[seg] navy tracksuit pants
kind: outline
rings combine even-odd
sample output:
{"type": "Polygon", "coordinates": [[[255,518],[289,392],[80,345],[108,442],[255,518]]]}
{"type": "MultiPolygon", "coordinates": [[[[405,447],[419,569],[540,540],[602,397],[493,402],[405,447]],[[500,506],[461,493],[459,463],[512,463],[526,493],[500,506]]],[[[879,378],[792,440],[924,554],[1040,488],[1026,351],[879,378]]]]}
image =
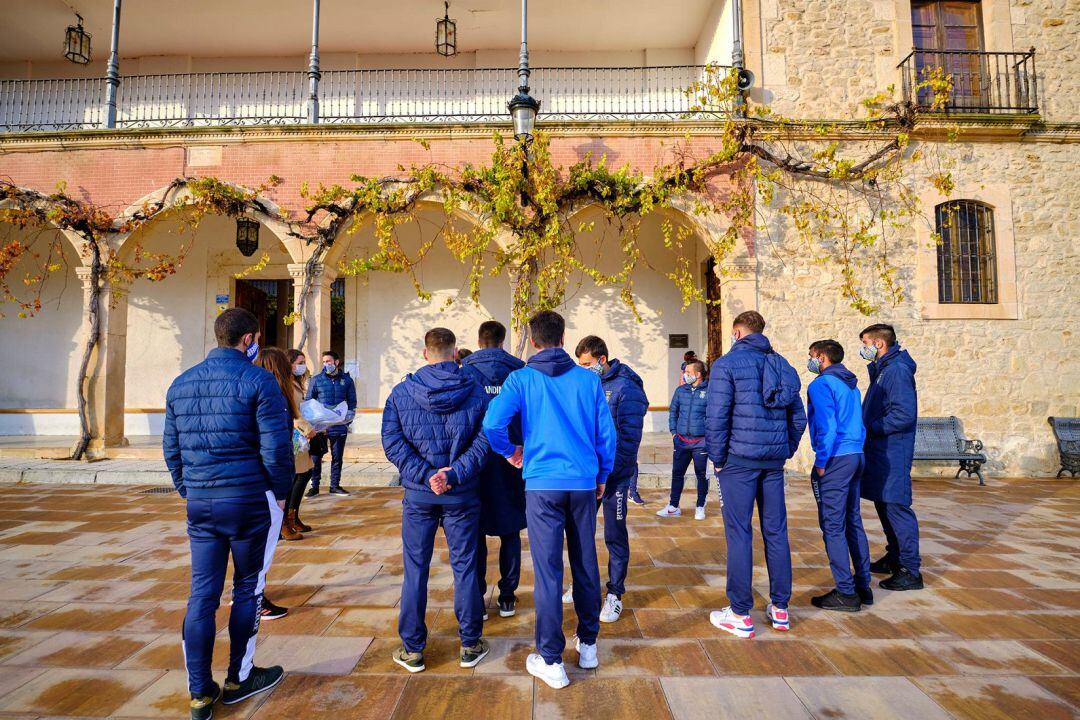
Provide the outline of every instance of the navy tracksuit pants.
{"type": "Polygon", "coordinates": [[[752,522],[755,503],[758,509],[761,533],[763,538],[770,585],[771,604],[786,610],[790,601],[792,582],[792,569],[787,527],[783,469],[763,469],[747,468],[728,464],[717,474],[727,547],[727,594],[732,611],[742,615],[748,614],[753,605],[752,576],[753,564],[752,541],[752,522]]]}
{"type": "Polygon", "coordinates": [[[824,475],[819,476],[815,470],[811,470],[811,482],[818,509],[818,516],[827,555],[837,590],[843,594],[854,595],[857,588],[869,588],[871,582],[869,548],[861,517],[860,481],[863,465],[863,453],[857,453],[830,458],[824,469],[824,475]]]}
{"type": "Polygon", "coordinates": [[[547,664],[561,662],[565,643],[563,631],[563,539],[565,535],[572,578],[574,606],[578,618],[577,635],[584,644],[594,644],[599,633],[600,585],[598,562],[594,543],[597,511],[595,494],[589,491],[526,491],[527,529],[534,569],[534,600],[536,611],[536,627],[535,638],[537,650],[547,664]]]}
{"type": "Polygon", "coordinates": [[[604,538],[609,555],[607,592],[621,599],[624,592],[630,556],[630,551],[627,524],[627,505],[630,488],[629,480],[622,483],[613,484],[605,488],[605,494],[599,504],[602,506],[604,515],[604,538]]]}
{"type": "MultiPolygon", "coordinates": [[[[515,592],[519,585],[521,568],[521,543],[520,532],[499,536],[500,545],[499,556],[499,565],[500,577],[498,584],[500,601],[515,599],[515,592]]],[[[481,532],[478,538],[477,556],[477,576],[479,591],[482,598],[486,596],[487,588],[486,574],[488,553],[487,536],[481,532]]]]}
{"type": "Polygon", "coordinates": [[[271,491],[265,493],[233,497],[187,498],[187,524],[191,553],[191,588],[182,630],[184,656],[190,694],[194,697],[208,695],[213,681],[211,670],[213,648],[216,631],[215,614],[219,606],[230,554],[233,562],[233,603],[229,617],[230,658],[226,679],[233,681],[245,681],[252,668],[265,580],[275,550],[283,515],[271,491]]]}
{"type": "Polygon", "coordinates": [[[690,464],[693,462],[697,483],[696,507],[704,507],[707,499],[709,484],[707,473],[708,467],[708,457],[705,440],[701,438],[697,443],[688,443],[676,434],[673,438],[674,446],[672,468],[671,490],[669,504],[678,509],[684,486],[685,475],[690,464]]]}
{"type": "Polygon", "coordinates": [[[921,560],[919,549],[919,530],[917,518],[911,506],[897,503],[875,501],[875,506],[886,536],[886,557],[894,563],[898,563],[914,574],[920,574],[921,560]]]}
{"type": "MultiPolygon", "coordinates": [[[[328,448],[331,456],[330,473],[330,487],[334,488],[340,485],[343,466],[343,456],[347,438],[346,434],[332,435],[327,437],[328,448]]],[[[313,465],[311,479],[311,486],[318,491],[322,475],[323,455],[311,455],[313,465]]]]}
{"type": "Polygon", "coordinates": [[[422,652],[426,646],[427,630],[425,618],[428,595],[428,582],[436,532],[441,524],[446,538],[454,581],[454,611],[459,624],[459,633],[462,646],[473,647],[482,635],[483,623],[483,602],[476,576],[476,557],[479,534],[480,502],[448,504],[418,502],[405,498],[403,502],[402,531],[404,572],[399,613],[398,631],[407,652],[422,652]]]}

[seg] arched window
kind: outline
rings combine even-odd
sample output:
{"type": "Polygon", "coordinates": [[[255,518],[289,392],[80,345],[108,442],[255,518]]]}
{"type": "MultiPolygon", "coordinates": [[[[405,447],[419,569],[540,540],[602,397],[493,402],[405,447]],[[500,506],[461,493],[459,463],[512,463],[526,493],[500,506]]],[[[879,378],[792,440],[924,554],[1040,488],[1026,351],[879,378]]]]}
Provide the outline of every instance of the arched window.
{"type": "Polygon", "coordinates": [[[994,304],[998,302],[997,267],[993,214],[993,210],[989,205],[973,200],[956,200],[937,205],[935,209],[936,230],[941,239],[937,249],[938,285],[939,303],[965,303],[994,304]]]}

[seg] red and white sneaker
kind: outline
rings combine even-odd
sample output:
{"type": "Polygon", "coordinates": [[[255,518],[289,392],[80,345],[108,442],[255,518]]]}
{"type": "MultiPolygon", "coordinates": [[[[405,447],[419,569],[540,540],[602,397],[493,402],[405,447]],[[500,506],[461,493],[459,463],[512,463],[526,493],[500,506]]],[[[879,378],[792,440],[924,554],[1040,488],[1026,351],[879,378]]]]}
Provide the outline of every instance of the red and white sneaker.
{"type": "Polygon", "coordinates": [[[769,603],[766,610],[767,616],[771,623],[774,630],[781,631],[790,631],[790,618],[788,610],[779,608],[769,603]]]}
{"type": "Polygon", "coordinates": [[[741,638],[749,639],[755,637],[755,629],[751,615],[741,615],[734,613],[729,606],[721,610],[710,612],[710,622],[717,628],[741,638]]]}

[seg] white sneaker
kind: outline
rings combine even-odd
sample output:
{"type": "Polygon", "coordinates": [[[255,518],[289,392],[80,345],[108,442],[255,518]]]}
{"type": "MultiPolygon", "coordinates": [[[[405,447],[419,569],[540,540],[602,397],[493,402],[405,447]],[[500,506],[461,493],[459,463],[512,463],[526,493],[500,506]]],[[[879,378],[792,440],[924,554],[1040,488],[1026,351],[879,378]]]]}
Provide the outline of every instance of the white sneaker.
{"type": "Polygon", "coordinates": [[[659,511],[655,514],[660,517],[672,517],[681,516],[681,509],[673,506],[669,505],[659,511]]]}
{"type": "Polygon", "coordinates": [[[533,653],[527,657],[526,666],[527,672],[541,680],[554,689],[559,689],[567,686],[570,682],[562,663],[547,664],[539,654],[533,653]]]}
{"type": "Polygon", "coordinates": [[[562,597],[562,602],[565,604],[573,604],[573,588],[572,583],[562,597]]]}
{"type": "Polygon", "coordinates": [[[608,623],[612,623],[617,621],[621,615],[623,607],[621,600],[611,593],[608,593],[601,611],[599,618],[601,622],[608,623]]]}
{"type": "Polygon", "coordinates": [[[748,615],[739,615],[733,612],[729,606],[717,611],[710,612],[710,623],[722,630],[741,638],[754,638],[755,632],[752,617],[748,615]]]}
{"type": "Polygon", "coordinates": [[[705,514],[705,510],[704,506],[700,507],[696,507],[695,512],[694,519],[699,521],[704,520],[706,516],[705,514]]]}
{"type": "Polygon", "coordinates": [[[781,631],[786,631],[790,630],[790,616],[787,609],[780,609],[769,603],[766,610],[767,616],[771,623],[774,630],[781,631]]]}
{"type": "Polygon", "coordinates": [[[579,653],[579,666],[583,669],[594,669],[598,667],[597,643],[594,643],[590,645],[582,643],[579,638],[575,636],[575,647],[579,653]]]}

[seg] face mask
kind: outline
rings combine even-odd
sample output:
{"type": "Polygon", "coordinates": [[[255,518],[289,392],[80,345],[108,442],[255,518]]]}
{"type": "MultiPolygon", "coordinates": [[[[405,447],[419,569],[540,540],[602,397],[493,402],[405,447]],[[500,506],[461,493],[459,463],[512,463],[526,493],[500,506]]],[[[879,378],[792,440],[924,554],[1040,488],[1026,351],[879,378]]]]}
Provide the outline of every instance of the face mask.
{"type": "Polygon", "coordinates": [[[602,363],[597,363],[587,368],[587,369],[601,377],[604,373],[604,369],[602,363]]]}
{"type": "Polygon", "coordinates": [[[249,362],[254,362],[259,352],[259,346],[258,342],[253,342],[246,350],[245,354],[249,362]]]}
{"type": "Polygon", "coordinates": [[[877,348],[873,345],[863,345],[859,351],[860,356],[865,360],[869,362],[875,360],[877,356],[877,348]]]}
{"type": "Polygon", "coordinates": [[[821,370],[821,364],[819,359],[814,357],[810,357],[807,362],[807,367],[808,371],[814,374],[820,374],[821,370]]]}
{"type": "Polygon", "coordinates": [[[697,380],[696,376],[694,376],[688,373],[684,373],[683,376],[684,383],[689,385],[693,385],[697,380]]]}
{"type": "Polygon", "coordinates": [[[329,362],[323,364],[323,369],[327,375],[332,375],[336,373],[337,367],[335,363],[329,362]]]}
{"type": "Polygon", "coordinates": [[[730,345],[733,349],[739,340],[738,338],[733,336],[731,339],[731,341],[730,345]]]}
{"type": "Polygon", "coordinates": [[[302,376],[307,372],[306,364],[301,363],[293,366],[293,374],[298,377],[302,376]]]}

